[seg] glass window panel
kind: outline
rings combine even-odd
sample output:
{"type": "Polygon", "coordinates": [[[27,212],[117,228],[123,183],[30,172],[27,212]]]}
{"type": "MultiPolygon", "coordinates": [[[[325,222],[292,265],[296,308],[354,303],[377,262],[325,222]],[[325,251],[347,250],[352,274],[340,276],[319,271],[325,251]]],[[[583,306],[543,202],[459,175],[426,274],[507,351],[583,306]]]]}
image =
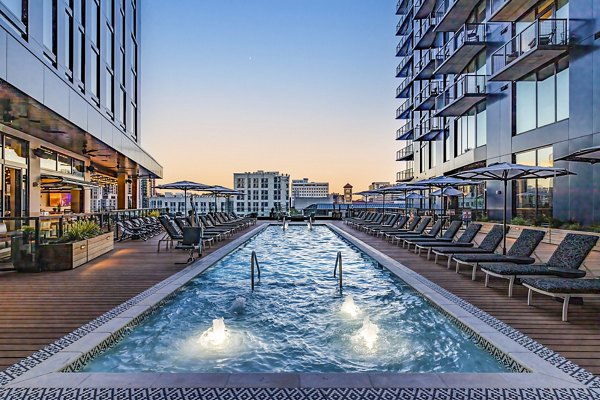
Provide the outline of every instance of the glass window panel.
{"type": "Polygon", "coordinates": [[[569,118],[569,67],[557,73],[556,78],[556,95],[557,105],[556,103],[557,111],[557,121],[569,118]]]}
{"type": "Polygon", "coordinates": [[[485,107],[482,111],[478,112],[477,116],[476,127],[477,131],[476,132],[476,146],[478,147],[486,145],[487,138],[486,123],[487,125],[486,119],[487,115],[485,107]]]}
{"type": "Polygon", "coordinates": [[[556,18],[559,19],[568,19],[569,17],[569,1],[567,0],[559,0],[557,1],[557,5],[556,18]]]}
{"type": "Polygon", "coordinates": [[[515,160],[517,164],[527,165],[531,166],[535,166],[537,162],[536,159],[536,154],[535,149],[534,151],[530,151],[519,153],[515,155],[515,160]]]}
{"type": "Polygon", "coordinates": [[[92,44],[98,49],[99,43],[98,23],[99,17],[99,12],[97,3],[93,0],[92,0],[92,4],[90,8],[91,11],[89,33],[92,44]]]}
{"type": "Polygon", "coordinates": [[[475,146],[475,140],[476,136],[475,127],[476,121],[475,114],[472,114],[467,116],[467,149],[470,150],[474,148],[475,146]]]}
{"type": "Polygon", "coordinates": [[[553,165],[553,148],[554,147],[550,146],[548,147],[542,148],[537,151],[537,165],[539,166],[548,167],[552,167],[553,165]]]}
{"type": "Polygon", "coordinates": [[[517,134],[525,132],[530,130],[536,128],[536,83],[532,75],[524,80],[516,82],[516,124],[517,134]]]}
{"type": "Polygon", "coordinates": [[[105,76],[105,90],[106,88],[105,103],[104,101],[105,106],[108,110],[113,111],[113,91],[114,93],[113,77],[109,70],[107,68],[105,76]]]}
{"type": "Polygon", "coordinates": [[[79,29],[77,29],[77,42],[79,45],[80,53],[79,53],[77,73],[77,78],[80,82],[85,83],[85,52],[86,48],[85,44],[84,33],[79,29]]]}
{"type": "Polygon", "coordinates": [[[67,174],[72,174],[71,158],[65,155],[59,153],[58,156],[58,172],[64,173],[67,174]]]}
{"type": "Polygon", "coordinates": [[[85,169],[85,165],[83,161],[79,160],[73,159],[73,167],[72,174],[75,176],[83,178],[84,176],[85,169]]]}
{"type": "Polygon", "coordinates": [[[113,50],[113,33],[107,25],[106,31],[105,44],[105,49],[106,53],[105,55],[107,64],[112,68],[113,66],[113,57],[114,59],[113,50]]]}
{"type": "Polygon", "coordinates": [[[98,54],[93,50],[91,53],[92,58],[90,68],[91,90],[93,95],[99,98],[99,78],[98,74],[99,70],[99,58],[98,54]]]}
{"type": "Polygon", "coordinates": [[[537,95],[538,107],[537,112],[538,122],[538,126],[542,126],[547,125],[556,121],[555,108],[555,101],[556,97],[555,88],[555,84],[554,65],[552,65],[539,72],[539,76],[537,84],[537,95]]]}
{"type": "Polygon", "coordinates": [[[124,124],[125,123],[126,107],[126,98],[125,91],[121,88],[119,92],[119,104],[120,110],[119,121],[124,124]]]}
{"type": "Polygon", "coordinates": [[[4,4],[12,14],[13,14],[20,19],[21,19],[22,13],[23,1],[21,0],[0,0],[0,3],[4,4]]]}
{"type": "Polygon", "coordinates": [[[113,21],[113,13],[114,7],[113,0],[107,0],[106,3],[106,7],[107,18],[111,25],[112,25],[113,21]]]}
{"type": "Polygon", "coordinates": [[[5,136],[4,143],[4,157],[7,161],[11,161],[26,164],[28,159],[28,146],[27,142],[19,139],[8,136],[5,136]]]}
{"type": "Polygon", "coordinates": [[[57,169],[57,159],[56,161],[57,154],[54,152],[46,149],[42,149],[42,152],[40,152],[40,167],[43,169],[47,170],[56,171],[57,169]]]}
{"type": "Polygon", "coordinates": [[[73,40],[73,20],[72,16],[67,13],[65,17],[64,55],[64,60],[65,66],[68,70],[72,71],[73,67],[73,48],[72,44],[73,40]]]}
{"type": "Polygon", "coordinates": [[[56,0],[47,0],[43,2],[43,43],[47,50],[52,51],[50,52],[55,53],[56,49],[56,20],[55,15],[56,5],[56,0]]]}

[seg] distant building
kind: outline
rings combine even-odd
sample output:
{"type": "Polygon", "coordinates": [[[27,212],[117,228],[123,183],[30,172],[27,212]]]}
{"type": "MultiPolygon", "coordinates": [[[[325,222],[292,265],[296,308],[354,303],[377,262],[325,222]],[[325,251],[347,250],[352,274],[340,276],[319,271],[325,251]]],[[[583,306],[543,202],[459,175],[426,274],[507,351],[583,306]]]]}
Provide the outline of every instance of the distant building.
{"type": "Polygon", "coordinates": [[[104,184],[104,185],[93,188],[91,192],[91,211],[93,212],[108,211],[117,209],[118,199],[117,200],[118,186],[115,184],[104,184]]]}
{"type": "Polygon", "coordinates": [[[156,196],[155,179],[140,179],[140,190],[141,208],[150,208],[150,198],[156,196]]]}
{"type": "Polygon", "coordinates": [[[369,186],[369,190],[375,190],[386,187],[391,186],[391,183],[389,182],[372,182],[369,186]]]}
{"type": "Polygon", "coordinates": [[[351,203],[353,199],[353,186],[348,183],[343,187],[344,191],[344,202],[347,203],[351,203]]]}
{"type": "Polygon", "coordinates": [[[292,204],[295,208],[295,203],[296,199],[301,198],[324,198],[328,197],[329,193],[329,183],[325,182],[310,182],[307,177],[299,180],[292,180],[291,193],[292,204]]]}
{"type": "Polygon", "coordinates": [[[185,210],[190,210],[192,201],[197,212],[203,214],[215,210],[215,201],[217,211],[227,211],[231,209],[231,201],[224,197],[217,197],[216,200],[214,195],[193,195],[192,200],[189,193],[187,197],[187,206],[183,193],[175,193],[167,192],[161,195],[156,195],[149,198],[149,208],[169,208],[169,212],[179,212],[184,213],[185,210]]]}
{"type": "Polygon", "coordinates": [[[289,212],[290,202],[290,176],[286,174],[281,174],[278,172],[259,171],[254,172],[234,173],[233,179],[234,189],[245,193],[245,196],[238,196],[235,202],[235,209],[236,213],[243,215],[255,213],[259,216],[269,216],[272,209],[276,212],[289,212]]]}

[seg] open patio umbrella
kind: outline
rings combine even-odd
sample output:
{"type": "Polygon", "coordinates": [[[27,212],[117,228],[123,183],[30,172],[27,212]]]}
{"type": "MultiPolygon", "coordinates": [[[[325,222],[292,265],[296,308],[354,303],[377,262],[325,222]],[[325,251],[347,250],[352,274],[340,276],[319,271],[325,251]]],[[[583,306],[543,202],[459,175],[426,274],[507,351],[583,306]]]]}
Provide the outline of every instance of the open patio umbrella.
{"type": "Polygon", "coordinates": [[[211,186],[205,184],[188,181],[179,181],[166,184],[158,185],[155,187],[159,189],[176,190],[182,190],[184,193],[184,213],[188,212],[187,211],[187,191],[203,191],[209,188],[211,186]]]}
{"type": "Polygon", "coordinates": [[[502,181],[504,188],[503,225],[503,254],[506,254],[507,196],[507,186],[509,181],[524,179],[542,179],[574,174],[566,169],[554,167],[532,166],[502,162],[492,164],[486,167],[460,172],[453,175],[453,177],[460,178],[478,180],[482,180],[502,181]]]}
{"type": "MultiPolygon", "coordinates": [[[[398,193],[403,195],[405,199],[408,198],[407,193],[426,189],[428,188],[424,186],[420,186],[412,184],[402,184],[398,185],[392,186],[380,189],[380,191],[386,193],[391,194],[398,193]]],[[[407,201],[405,200],[405,215],[407,214],[408,206],[407,201]]]]}
{"type": "Polygon", "coordinates": [[[214,194],[215,201],[214,203],[215,207],[215,211],[219,211],[217,209],[217,196],[220,195],[228,197],[233,195],[237,195],[244,194],[239,191],[222,186],[218,185],[213,185],[206,189],[207,192],[214,194]]]}
{"type": "MultiPolygon", "coordinates": [[[[457,197],[462,196],[463,198],[463,208],[464,206],[464,192],[457,189],[451,186],[447,186],[449,187],[442,188],[435,191],[431,193],[431,196],[442,197],[457,197]]],[[[443,198],[441,202],[444,202],[443,198]]],[[[445,208],[445,203],[444,206],[445,208]]]]}
{"type": "Polygon", "coordinates": [[[583,162],[593,164],[600,162],[600,145],[579,150],[562,157],[557,158],[553,161],[564,161],[583,162]]]}

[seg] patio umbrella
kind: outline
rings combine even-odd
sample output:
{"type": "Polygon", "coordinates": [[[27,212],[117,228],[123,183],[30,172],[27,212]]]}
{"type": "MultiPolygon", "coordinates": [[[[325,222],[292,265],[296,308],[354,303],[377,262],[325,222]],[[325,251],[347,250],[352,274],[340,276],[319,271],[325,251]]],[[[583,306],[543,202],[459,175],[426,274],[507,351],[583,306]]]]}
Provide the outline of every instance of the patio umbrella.
{"type": "MultiPolygon", "coordinates": [[[[407,203],[408,205],[408,200],[424,199],[426,197],[418,193],[413,193],[415,192],[407,194],[404,198],[403,198],[405,202],[405,208],[407,203]]],[[[406,214],[406,211],[405,212],[406,214]]]]}
{"type": "Polygon", "coordinates": [[[188,212],[187,211],[187,191],[203,191],[210,187],[211,186],[186,180],[165,184],[155,186],[159,189],[176,190],[182,190],[184,193],[184,213],[188,212]]]}
{"type": "Polygon", "coordinates": [[[503,225],[503,254],[506,254],[506,246],[507,190],[508,181],[523,179],[540,179],[549,178],[566,175],[574,175],[573,173],[563,168],[551,167],[532,166],[502,162],[489,165],[489,166],[461,172],[453,175],[452,177],[478,180],[482,180],[502,181],[504,188],[503,225]]]}
{"type": "Polygon", "coordinates": [[[600,162],[600,145],[579,150],[562,157],[557,158],[553,161],[563,161],[584,162],[588,163],[593,164],[600,162]]]}
{"type": "Polygon", "coordinates": [[[213,185],[206,189],[207,192],[214,194],[215,202],[214,201],[215,208],[215,212],[218,211],[217,208],[217,196],[219,195],[223,195],[227,197],[233,195],[239,195],[240,193],[239,191],[222,186],[218,185],[213,185]]]}
{"type": "MultiPolygon", "coordinates": [[[[462,196],[463,198],[463,209],[464,207],[464,192],[450,186],[443,188],[435,191],[431,193],[431,196],[442,197],[455,197],[462,196]]],[[[445,208],[445,204],[444,202],[444,206],[445,208]]],[[[442,201],[443,203],[443,198],[442,201]]]]}
{"type": "MultiPolygon", "coordinates": [[[[379,190],[382,192],[392,194],[396,193],[403,194],[405,199],[407,198],[407,193],[419,190],[424,190],[428,188],[424,186],[420,186],[412,184],[399,184],[401,185],[390,186],[379,190]]],[[[405,214],[407,214],[408,206],[406,199],[405,202],[405,214]]]]}

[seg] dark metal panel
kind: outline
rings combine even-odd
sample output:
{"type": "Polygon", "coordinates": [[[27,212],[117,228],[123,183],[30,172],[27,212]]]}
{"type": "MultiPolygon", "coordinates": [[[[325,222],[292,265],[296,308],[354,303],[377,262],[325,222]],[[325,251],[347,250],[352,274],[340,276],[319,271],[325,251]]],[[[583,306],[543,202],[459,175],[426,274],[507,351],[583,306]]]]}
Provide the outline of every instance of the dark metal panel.
{"type": "Polygon", "coordinates": [[[533,6],[537,3],[538,0],[506,0],[504,4],[500,7],[495,10],[492,10],[492,14],[489,21],[497,22],[514,21],[533,6]]]}
{"type": "Polygon", "coordinates": [[[470,14],[480,0],[456,0],[439,20],[436,28],[436,32],[455,32],[461,25],[465,23],[470,14]]]}

